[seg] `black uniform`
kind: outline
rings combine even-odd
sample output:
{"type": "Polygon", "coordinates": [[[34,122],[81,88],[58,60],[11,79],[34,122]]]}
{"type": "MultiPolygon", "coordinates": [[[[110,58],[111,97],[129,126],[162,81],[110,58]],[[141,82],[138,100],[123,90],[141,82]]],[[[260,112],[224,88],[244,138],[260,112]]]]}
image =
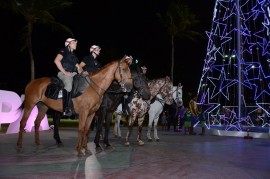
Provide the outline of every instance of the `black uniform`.
{"type": "Polygon", "coordinates": [[[100,70],[101,64],[101,63],[95,59],[92,55],[92,54],[89,55],[84,57],[82,61],[83,62],[86,64],[83,68],[83,70],[88,72],[89,73],[97,71],[99,68],[100,70]]]}

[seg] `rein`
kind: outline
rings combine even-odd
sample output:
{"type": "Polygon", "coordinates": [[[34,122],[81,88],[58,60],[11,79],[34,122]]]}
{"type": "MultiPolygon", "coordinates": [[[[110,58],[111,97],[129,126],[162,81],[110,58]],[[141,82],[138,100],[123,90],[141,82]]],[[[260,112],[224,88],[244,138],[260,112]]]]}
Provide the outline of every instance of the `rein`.
{"type": "MultiPolygon", "coordinates": [[[[164,85],[162,85],[158,92],[159,93],[164,86],[165,86],[167,81],[166,82],[166,78],[165,77],[165,81],[164,85]]],[[[165,100],[167,97],[168,96],[164,96],[164,97],[161,95],[163,99],[164,102],[165,100]]]]}
{"type": "MultiPolygon", "coordinates": [[[[88,76],[88,78],[85,77],[85,79],[88,84],[95,92],[99,97],[101,99],[102,97],[97,91],[91,84],[93,84],[99,88],[100,89],[104,91],[105,93],[106,91],[106,90],[102,88],[96,83],[95,82],[95,81],[88,76]]],[[[121,79],[122,82],[122,75],[120,65],[120,61],[118,61],[118,65],[117,67],[119,70],[119,72],[121,79]]],[[[119,90],[113,91],[112,90],[108,92],[115,93],[124,92],[119,90]]],[[[117,69],[116,69],[114,73],[114,77],[116,78],[115,76],[117,69]]],[[[121,88],[123,88],[122,86],[121,84],[121,88]]]]}
{"type": "Polygon", "coordinates": [[[157,97],[156,100],[157,101],[162,105],[163,108],[165,103],[165,100],[162,99],[157,97]]]}
{"type": "Polygon", "coordinates": [[[106,91],[94,82],[96,81],[92,80],[88,75],[88,79],[86,76],[85,79],[86,81],[89,85],[95,92],[99,97],[101,99],[102,98],[100,94],[99,94],[95,88],[93,88],[93,86],[91,84],[92,81],[92,84],[96,85],[98,88],[104,91],[106,91]],[[88,81],[89,78],[90,81],[88,81]]]}
{"type": "Polygon", "coordinates": [[[123,81],[123,76],[121,70],[120,66],[121,68],[120,59],[118,62],[118,66],[114,73],[114,77],[116,80],[116,75],[115,77],[117,69],[119,70],[120,80],[121,78],[120,83],[118,80],[118,82],[123,90],[124,88],[125,83],[123,83],[124,79],[123,81]]]}

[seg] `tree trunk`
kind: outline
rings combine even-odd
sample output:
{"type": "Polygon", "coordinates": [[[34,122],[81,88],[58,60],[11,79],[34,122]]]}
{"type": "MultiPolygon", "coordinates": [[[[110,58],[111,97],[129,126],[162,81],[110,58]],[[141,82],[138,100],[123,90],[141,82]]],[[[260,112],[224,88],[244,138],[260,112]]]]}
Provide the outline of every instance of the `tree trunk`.
{"type": "Polygon", "coordinates": [[[174,82],[173,79],[174,81],[174,37],[175,36],[171,35],[171,81],[174,82]]]}
{"type": "Polygon", "coordinates": [[[34,80],[35,78],[35,67],[33,54],[32,49],[32,45],[31,41],[32,43],[31,36],[32,38],[31,34],[32,36],[33,25],[32,23],[28,23],[28,30],[27,41],[27,45],[29,56],[31,68],[31,80],[34,80]]]}

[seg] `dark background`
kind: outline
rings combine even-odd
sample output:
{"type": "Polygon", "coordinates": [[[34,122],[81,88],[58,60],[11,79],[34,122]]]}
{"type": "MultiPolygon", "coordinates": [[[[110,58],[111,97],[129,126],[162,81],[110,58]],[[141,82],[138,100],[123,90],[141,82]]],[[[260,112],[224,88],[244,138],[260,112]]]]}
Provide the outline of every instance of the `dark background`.
{"type": "MultiPolygon", "coordinates": [[[[148,78],[152,79],[166,76],[170,76],[171,52],[170,39],[166,31],[158,21],[155,14],[158,12],[164,13],[170,1],[168,0],[139,0],[125,1],[121,0],[108,1],[100,0],[91,2],[89,1],[77,0],[72,7],[53,13],[57,21],[69,27],[73,32],[75,37],[78,41],[76,53],[80,60],[86,55],[88,55],[90,46],[94,44],[99,45],[102,49],[99,59],[103,65],[112,60],[119,59],[125,55],[130,55],[139,60],[141,64],[147,66],[148,70],[148,78]]],[[[205,32],[210,30],[211,26],[215,0],[185,0],[193,13],[195,13],[199,22],[194,29],[204,36],[199,38],[195,43],[188,40],[180,39],[175,39],[175,61],[174,84],[182,83],[184,93],[196,93],[198,88],[207,48],[208,39],[205,32]]],[[[0,47],[1,51],[0,89],[15,91],[20,95],[24,92],[24,87],[30,80],[30,64],[27,51],[21,52],[19,51],[21,47],[20,41],[22,33],[22,28],[26,23],[22,16],[15,15],[1,8],[0,15],[1,29],[0,27],[1,39],[0,47]]],[[[53,31],[48,27],[41,25],[35,25],[33,30],[32,43],[35,62],[36,78],[47,76],[56,76],[57,70],[53,61],[59,50],[64,47],[64,41],[71,36],[63,31],[53,31]]]]}

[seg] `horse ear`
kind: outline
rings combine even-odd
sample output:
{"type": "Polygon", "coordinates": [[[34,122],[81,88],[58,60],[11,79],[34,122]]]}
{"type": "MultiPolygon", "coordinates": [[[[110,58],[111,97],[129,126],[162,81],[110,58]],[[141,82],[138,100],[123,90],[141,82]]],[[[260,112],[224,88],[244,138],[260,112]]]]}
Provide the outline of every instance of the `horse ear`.
{"type": "Polygon", "coordinates": [[[127,55],[124,55],[121,60],[122,61],[126,59],[127,57],[127,55]]]}
{"type": "Polygon", "coordinates": [[[128,64],[130,66],[131,65],[133,60],[132,56],[125,56],[125,60],[128,64]]]}

